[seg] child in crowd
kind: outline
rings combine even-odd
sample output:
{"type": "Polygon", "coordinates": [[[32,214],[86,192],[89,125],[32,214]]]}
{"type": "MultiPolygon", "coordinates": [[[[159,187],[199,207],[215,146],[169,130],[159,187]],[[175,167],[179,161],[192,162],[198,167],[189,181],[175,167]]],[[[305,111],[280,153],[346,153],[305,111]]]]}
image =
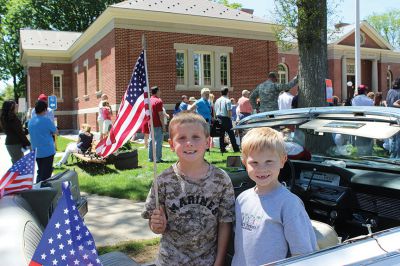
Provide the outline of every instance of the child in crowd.
{"type": "Polygon", "coordinates": [[[309,253],[317,250],[316,237],[309,218],[300,199],[279,183],[278,178],[280,171],[286,160],[285,144],[282,134],[270,128],[253,128],[242,138],[242,161],[251,179],[257,183],[255,187],[247,190],[240,194],[236,201],[235,252],[232,265],[236,266],[251,265],[260,265],[276,261],[291,256],[309,253]]]}
{"type": "Polygon", "coordinates": [[[105,138],[107,137],[111,127],[112,123],[111,119],[112,113],[111,108],[108,101],[103,101],[103,106],[101,110],[103,119],[103,126],[101,139],[105,138]]]}
{"type": "Polygon", "coordinates": [[[162,234],[159,253],[156,263],[158,265],[224,265],[224,261],[230,236],[231,224],[234,219],[234,192],[230,178],[224,171],[210,164],[204,160],[204,155],[209,145],[209,125],[202,116],[192,112],[182,111],[171,119],[169,126],[169,142],[171,149],[178,155],[178,161],[159,175],[154,182],[157,182],[160,208],[156,209],[154,184],[147,198],[144,211],[142,217],[149,220],[149,227],[154,233],[162,234]]]}

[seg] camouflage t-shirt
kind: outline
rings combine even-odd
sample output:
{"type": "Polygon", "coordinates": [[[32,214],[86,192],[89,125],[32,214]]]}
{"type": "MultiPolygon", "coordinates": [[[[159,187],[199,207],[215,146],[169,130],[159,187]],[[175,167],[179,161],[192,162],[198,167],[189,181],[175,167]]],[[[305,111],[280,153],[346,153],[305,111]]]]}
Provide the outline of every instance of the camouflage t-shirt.
{"type": "MultiPolygon", "coordinates": [[[[218,224],[222,222],[226,223],[233,222],[234,218],[234,206],[235,202],[233,186],[229,177],[224,171],[210,164],[206,176],[197,182],[190,181],[180,174],[175,163],[158,176],[156,180],[158,186],[160,206],[165,208],[167,219],[167,228],[161,237],[160,249],[156,265],[213,265],[216,257],[217,245],[218,224]]],[[[142,218],[149,219],[155,206],[154,184],[146,200],[145,209],[142,214],[142,218]]]]}

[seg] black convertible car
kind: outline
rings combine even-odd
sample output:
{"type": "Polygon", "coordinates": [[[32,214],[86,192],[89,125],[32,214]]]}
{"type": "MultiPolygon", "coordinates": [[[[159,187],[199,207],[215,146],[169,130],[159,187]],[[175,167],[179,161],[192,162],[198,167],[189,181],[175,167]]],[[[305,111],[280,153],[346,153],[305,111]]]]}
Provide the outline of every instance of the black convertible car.
{"type": "MultiPolygon", "coordinates": [[[[286,141],[303,147],[303,151],[308,151],[312,155],[301,158],[291,155],[289,150],[289,157],[295,158],[287,161],[280,175],[280,181],[285,183],[290,190],[301,198],[311,219],[331,225],[335,230],[342,242],[361,235],[371,235],[375,232],[395,227],[400,225],[400,109],[381,107],[321,107],[319,108],[304,108],[255,114],[244,119],[234,128],[244,135],[248,129],[259,127],[271,127],[284,132],[286,141]]],[[[236,196],[244,190],[254,186],[253,180],[249,179],[245,170],[241,165],[239,157],[229,157],[226,164],[237,169],[229,173],[235,188],[236,196]]]]}

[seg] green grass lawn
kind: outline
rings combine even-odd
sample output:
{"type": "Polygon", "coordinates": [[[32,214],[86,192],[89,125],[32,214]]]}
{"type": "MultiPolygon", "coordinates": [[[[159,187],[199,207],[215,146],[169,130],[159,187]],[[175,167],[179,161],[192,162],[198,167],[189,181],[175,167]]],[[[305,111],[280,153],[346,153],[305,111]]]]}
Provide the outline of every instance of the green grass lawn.
{"type": "MultiPolygon", "coordinates": [[[[117,170],[113,164],[108,164],[104,167],[98,164],[89,164],[73,162],[69,157],[68,164],[58,169],[54,169],[53,174],[61,172],[67,169],[73,169],[78,173],[80,190],[88,193],[128,199],[136,201],[145,201],[154,176],[153,171],[153,163],[148,162],[148,150],[143,148],[142,144],[131,143],[133,147],[138,149],[138,162],[139,167],[135,169],[125,170],[117,170]]],[[[221,154],[218,149],[211,149],[211,152],[207,152],[205,157],[207,161],[221,168],[225,168],[225,160],[228,155],[240,155],[232,152],[221,154]]],[[[163,160],[168,161],[165,163],[157,163],[157,175],[177,161],[176,155],[167,147],[163,147],[163,160]]],[[[57,139],[57,148],[65,150],[66,145],[72,141],[60,136],[57,139]]],[[[56,163],[60,159],[59,157],[54,159],[56,163]]]]}

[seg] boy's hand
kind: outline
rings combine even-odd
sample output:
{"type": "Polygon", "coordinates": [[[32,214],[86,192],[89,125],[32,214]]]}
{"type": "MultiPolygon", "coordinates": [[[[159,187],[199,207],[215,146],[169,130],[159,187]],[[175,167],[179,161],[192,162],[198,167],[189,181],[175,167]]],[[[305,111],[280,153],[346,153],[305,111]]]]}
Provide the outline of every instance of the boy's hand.
{"type": "Polygon", "coordinates": [[[153,232],[157,234],[161,234],[165,232],[167,221],[164,210],[160,206],[160,209],[155,209],[152,214],[150,218],[149,224],[150,228],[153,232]]]}

